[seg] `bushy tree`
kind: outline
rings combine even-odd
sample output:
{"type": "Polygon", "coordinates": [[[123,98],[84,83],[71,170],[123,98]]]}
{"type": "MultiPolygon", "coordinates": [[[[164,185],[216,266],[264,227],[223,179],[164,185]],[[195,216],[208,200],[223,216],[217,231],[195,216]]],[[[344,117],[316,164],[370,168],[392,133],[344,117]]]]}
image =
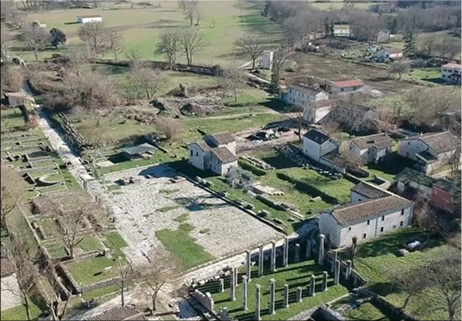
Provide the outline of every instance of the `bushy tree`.
{"type": "Polygon", "coordinates": [[[56,48],[60,45],[61,45],[65,44],[67,40],[66,36],[62,30],[56,28],[52,28],[50,31],[51,39],[51,45],[55,47],[56,48]]]}

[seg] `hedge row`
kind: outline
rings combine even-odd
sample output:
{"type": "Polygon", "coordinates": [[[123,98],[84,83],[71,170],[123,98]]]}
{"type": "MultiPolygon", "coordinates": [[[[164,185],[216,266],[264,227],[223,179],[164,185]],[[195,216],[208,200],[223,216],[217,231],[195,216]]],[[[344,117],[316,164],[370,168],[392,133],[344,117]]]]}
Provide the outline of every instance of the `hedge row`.
{"type": "Polygon", "coordinates": [[[266,171],[244,160],[240,159],[239,158],[238,163],[243,169],[244,169],[249,171],[258,176],[262,176],[266,175],[266,171]]]}
{"type": "Polygon", "coordinates": [[[295,188],[300,191],[305,192],[309,194],[314,197],[321,196],[322,200],[328,203],[333,204],[335,205],[340,203],[340,201],[336,198],[321,191],[315,187],[313,186],[293,178],[290,176],[284,173],[277,173],[277,177],[280,179],[287,181],[295,185],[295,188]]]}

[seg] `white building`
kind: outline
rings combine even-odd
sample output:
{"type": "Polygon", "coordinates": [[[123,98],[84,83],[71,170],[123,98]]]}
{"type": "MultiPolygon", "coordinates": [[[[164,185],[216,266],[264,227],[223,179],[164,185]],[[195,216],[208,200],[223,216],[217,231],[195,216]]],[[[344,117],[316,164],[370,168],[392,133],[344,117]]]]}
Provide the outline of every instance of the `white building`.
{"type": "Polygon", "coordinates": [[[363,242],[403,227],[410,225],[412,222],[413,202],[383,190],[379,191],[375,191],[376,187],[372,187],[365,184],[356,191],[352,191],[351,199],[356,201],[347,205],[338,207],[329,212],[325,212],[320,215],[319,222],[320,233],[328,236],[333,248],[338,248],[351,245],[353,237],[357,238],[358,243],[363,242]]]}
{"type": "Polygon", "coordinates": [[[381,198],[389,196],[394,194],[383,189],[371,183],[366,182],[362,181],[356,185],[351,189],[350,202],[352,204],[368,200],[381,198]]]}
{"type": "Polygon", "coordinates": [[[282,98],[286,103],[294,105],[299,107],[303,109],[303,119],[308,122],[312,123],[316,123],[326,116],[330,111],[331,106],[328,102],[329,97],[328,93],[324,92],[323,90],[306,85],[302,84],[294,84],[289,87],[287,91],[283,93],[282,98]]]}
{"type": "Polygon", "coordinates": [[[394,60],[398,60],[403,57],[403,50],[401,49],[389,47],[384,47],[384,48],[376,52],[375,57],[378,62],[388,62],[394,60]]]}
{"type": "Polygon", "coordinates": [[[318,130],[314,129],[311,129],[304,135],[303,140],[303,153],[315,161],[320,162],[321,157],[329,153],[335,152],[334,153],[338,154],[340,144],[337,140],[332,138],[318,130]]]}
{"type": "Polygon", "coordinates": [[[273,51],[271,51],[265,50],[264,52],[263,50],[261,65],[262,69],[272,70],[273,60],[273,55],[274,55],[273,51]]]}
{"type": "Polygon", "coordinates": [[[357,79],[353,80],[350,80],[333,82],[326,84],[326,90],[331,94],[352,93],[360,91],[365,85],[361,80],[357,79]]]}
{"type": "Polygon", "coordinates": [[[379,134],[372,135],[355,138],[349,141],[348,146],[348,152],[350,157],[359,161],[364,164],[373,163],[378,163],[384,161],[388,155],[392,153],[393,140],[387,135],[383,133],[379,134]]]}
{"type": "Polygon", "coordinates": [[[189,152],[189,163],[199,169],[205,171],[209,170],[217,174],[222,175],[226,174],[230,167],[238,167],[237,160],[235,155],[236,143],[234,137],[228,132],[225,132],[203,137],[205,141],[192,143],[188,146],[189,152]]]}
{"type": "Polygon", "coordinates": [[[422,171],[427,173],[431,173],[438,168],[448,163],[451,159],[460,143],[459,139],[448,131],[444,132],[430,133],[403,139],[399,141],[398,150],[398,155],[416,161],[422,171]]]}
{"type": "Polygon", "coordinates": [[[334,28],[333,32],[335,37],[349,37],[353,34],[351,34],[350,25],[346,23],[337,23],[333,26],[334,28]]]}
{"type": "Polygon", "coordinates": [[[449,63],[444,65],[441,67],[441,79],[449,83],[461,83],[461,79],[462,65],[460,64],[453,63],[449,63]]]}
{"type": "Polygon", "coordinates": [[[90,23],[97,23],[102,22],[102,16],[98,15],[94,15],[92,16],[77,16],[77,23],[83,24],[90,23]]]}

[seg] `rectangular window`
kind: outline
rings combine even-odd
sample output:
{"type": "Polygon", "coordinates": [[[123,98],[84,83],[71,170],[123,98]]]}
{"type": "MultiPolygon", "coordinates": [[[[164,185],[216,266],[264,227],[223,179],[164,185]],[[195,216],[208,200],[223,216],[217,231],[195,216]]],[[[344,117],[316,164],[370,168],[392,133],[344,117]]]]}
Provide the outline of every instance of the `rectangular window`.
{"type": "Polygon", "coordinates": [[[396,225],[393,225],[393,229],[397,228],[396,227],[396,225]]]}
{"type": "Polygon", "coordinates": [[[385,216],[382,216],[382,221],[386,220],[385,219],[385,216]]]}
{"type": "Polygon", "coordinates": [[[401,215],[404,215],[404,209],[401,210],[401,215]]]}
{"type": "Polygon", "coordinates": [[[350,228],[349,226],[348,231],[351,231],[351,227],[350,228]]]}
{"type": "Polygon", "coordinates": [[[367,223],[367,225],[370,225],[370,220],[368,220],[367,223]]]}
{"type": "Polygon", "coordinates": [[[384,227],[381,227],[380,230],[380,232],[383,232],[384,231],[384,227]]]}
{"type": "Polygon", "coordinates": [[[408,142],[408,145],[410,145],[410,142],[408,142]]]}
{"type": "Polygon", "coordinates": [[[400,226],[403,226],[403,221],[401,221],[400,224],[400,226]]]}
{"type": "Polygon", "coordinates": [[[198,152],[196,152],[196,156],[198,156],[198,152]]]}
{"type": "Polygon", "coordinates": [[[191,150],[190,152],[190,156],[193,156],[193,151],[191,150]]]}
{"type": "Polygon", "coordinates": [[[363,239],[366,239],[367,235],[367,233],[364,233],[363,235],[363,239]]]}

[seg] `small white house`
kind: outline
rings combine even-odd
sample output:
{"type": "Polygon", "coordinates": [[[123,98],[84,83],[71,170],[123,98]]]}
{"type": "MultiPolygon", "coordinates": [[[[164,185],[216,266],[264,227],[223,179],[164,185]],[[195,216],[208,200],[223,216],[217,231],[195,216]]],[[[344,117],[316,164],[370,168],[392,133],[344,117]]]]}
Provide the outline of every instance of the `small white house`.
{"type": "Polygon", "coordinates": [[[387,135],[383,133],[379,134],[371,135],[357,138],[350,140],[348,144],[348,150],[349,156],[356,160],[360,161],[364,164],[373,163],[379,163],[385,160],[388,155],[392,153],[393,140],[387,135]]]}
{"type": "Polygon", "coordinates": [[[94,15],[90,16],[90,15],[88,16],[77,16],[77,23],[83,24],[90,23],[98,23],[102,22],[102,16],[98,15],[94,15]]]}
{"type": "Polygon", "coordinates": [[[413,202],[396,195],[389,195],[382,197],[369,199],[338,207],[329,212],[325,212],[320,215],[319,222],[319,226],[320,232],[328,237],[331,243],[333,248],[338,248],[351,245],[353,237],[356,237],[358,243],[368,240],[409,225],[412,224],[413,202]]]}
{"type": "Polygon", "coordinates": [[[333,27],[334,30],[333,31],[335,37],[349,37],[352,35],[350,25],[346,23],[335,23],[333,27]]]}
{"type": "Polygon", "coordinates": [[[273,60],[273,55],[274,55],[273,51],[265,50],[264,52],[263,50],[261,65],[262,69],[272,70],[273,60]]]}
{"type": "Polygon", "coordinates": [[[330,110],[330,104],[323,104],[320,102],[328,102],[329,94],[320,89],[316,88],[303,84],[292,84],[288,89],[281,97],[286,103],[297,106],[303,109],[303,119],[308,122],[315,123],[327,115],[330,110]]]}
{"type": "Polygon", "coordinates": [[[337,140],[332,138],[318,130],[314,129],[311,129],[304,135],[303,140],[303,153],[315,161],[320,162],[321,157],[331,152],[338,153],[340,144],[337,140]]]}
{"type": "Polygon", "coordinates": [[[403,50],[401,49],[390,47],[385,47],[380,50],[376,52],[375,57],[378,62],[387,62],[395,60],[398,60],[403,57],[403,50]]]}
{"type": "Polygon", "coordinates": [[[453,63],[449,63],[444,65],[441,67],[441,79],[448,83],[459,83],[460,85],[461,81],[462,66],[461,64],[453,63]]]}
{"type": "Polygon", "coordinates": [[[448,131],[444,132],[430,133],[403,139],[399,141],[398,150],[398,155],[416,161],[422,171],[426,173],[431,173],[438,168],[448,163],[451,159],[460,143],[459,139],[448,131]]]}
{"type": "Polygon", "coordinates": [[[355,80],[351,80],[332,82],[327,84],[326,86],[326,90],[331,94],[351,93],[360,91],[365,85],[362,81],[363,80],[356,79],[355,80]]]}

